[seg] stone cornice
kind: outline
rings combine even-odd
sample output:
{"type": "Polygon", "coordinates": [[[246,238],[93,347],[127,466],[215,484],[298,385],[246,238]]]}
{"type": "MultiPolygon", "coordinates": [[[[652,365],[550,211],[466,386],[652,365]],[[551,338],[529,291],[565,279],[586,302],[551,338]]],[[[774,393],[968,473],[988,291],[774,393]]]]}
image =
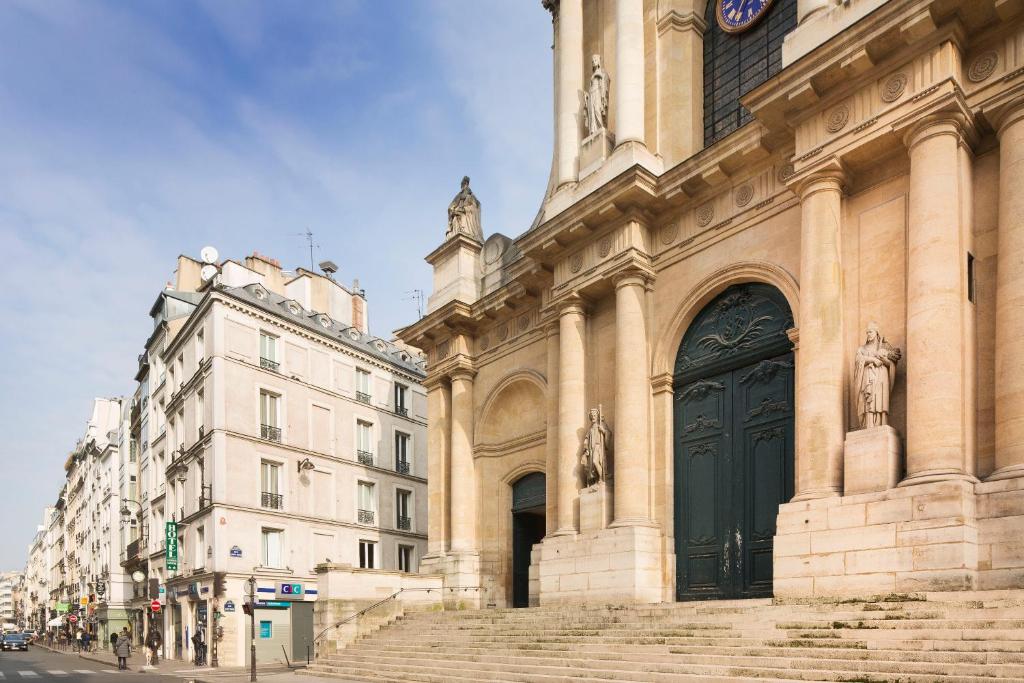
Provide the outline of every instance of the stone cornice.
{"type": "Polygon", "coordinates": [[[707,30],[707,22],[700,16],[693,12],[682,13],[675,10],[670,10],[657,19],[656,29],[659,36],[670,30],[683,31],[692,30],[701,35],[707,30]]]}
{"type": "Polygon", "coordinates": [[[460,248],[464,248],[479,253],[483,247],[482,243],[461,233],[457,233],[448,239],[437,248],[425,257],[425,261],[432,265],[439,260],[460,248]]]}
{"type": "Polygon", "coordinates": [[[473,459],[484,457],[499,457],[546,443],[546,429],[498,443],[476,443],[473,448],[473,459]]]}

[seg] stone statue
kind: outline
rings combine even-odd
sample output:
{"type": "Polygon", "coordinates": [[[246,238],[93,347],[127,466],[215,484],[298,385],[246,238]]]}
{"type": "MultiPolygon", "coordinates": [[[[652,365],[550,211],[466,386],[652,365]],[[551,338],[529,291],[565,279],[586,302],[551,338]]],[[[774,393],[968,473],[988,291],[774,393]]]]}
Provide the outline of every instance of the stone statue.
{"type": "Polygon", "coordinates": [[[593,135],[605,128],[607,119],[608,107],[609,77],[602,67],[600,55],[592,55],[592,73],[588,90],[584,94],[584,119],[587,135],[593,135]]]}
{"type": "Polygon", "coordinates": [[[854,372],[854,387],[857,394],[857,411],[862,429],[888,424],[889,404],[897,364],[901,357],[900,349],[893,347],[880,335],[876,322],[870,322],[867,328],[865,343],[859,347],[856,354],[854,372]]]}
{"type": "Polygon", "coordinates": [[[607,481],[611,472],[612,460],[612,433],[604,419],[602,408],[600,407],[589,410],[590,425],[584,437],[580,452],[580,464],[583,486],[588,487],[602,481],[607,481]]]}
{"type": "Polygon", "coordinates": [[[448,206],[448,227],[445,237],[450,238],[458,234],[464,234],[483,243],[483,235],[480,216],[480,203],[470,188],[470,178],[466,175],[462,180],[461,189],[448,206]]]}

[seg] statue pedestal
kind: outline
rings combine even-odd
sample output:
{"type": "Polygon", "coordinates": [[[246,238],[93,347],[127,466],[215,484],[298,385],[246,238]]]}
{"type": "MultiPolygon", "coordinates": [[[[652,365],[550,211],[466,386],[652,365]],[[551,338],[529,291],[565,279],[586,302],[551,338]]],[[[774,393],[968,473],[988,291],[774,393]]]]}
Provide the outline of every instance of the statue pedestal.
{"type": "Polygon", "coordinates": [[[583,139],[581,143],[579,161],[579,180],[598,170],[611,153],[614,146],[611,134],[603,128],[583,139]]]}
{"type": "Polygon", "coordinates": [[[883,491],[896,487],[900,480],[902,469],[900,439],[894,427],[886,425],[848,432],[846,437],[844,449],[844,495],[883,491]]]}
{"type": "Polygon", "coordinates": [[[611,524],[613,511],[612,492],[605,482],[601,482],[581,490],[579,497],[580,519],[580,532],[601,530],[606,528],[611,524]]]}

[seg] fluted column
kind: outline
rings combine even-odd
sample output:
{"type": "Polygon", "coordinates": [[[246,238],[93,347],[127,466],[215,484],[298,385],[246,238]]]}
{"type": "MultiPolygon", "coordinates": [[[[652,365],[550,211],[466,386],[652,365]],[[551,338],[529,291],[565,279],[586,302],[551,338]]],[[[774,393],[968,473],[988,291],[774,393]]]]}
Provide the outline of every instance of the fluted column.
{"type": "Polygon", "coordinates": [[[443,377],[435,377],[426,381],[428,424],[427,430],[428,464],[427,472],[428,506],[428,556],[439,556],[446,550],[449,537],[449,483],[448,476],[451,417],[451,390],[443,377]]]}
{"type": "Polygon", "coordinates": [[[632,140],[644,144],[644,95],[645,91],[644,74],[643,0],[616,0],[616,71],[613,83],[615,99],[615,124],[616,146],[632,140]]]}
{"type": "Polygon", "coordinates": [[[556,534],[574,534],[577,528],[576,513],[576,501],[578,493],[576,468],[581,439],[585,425],[586,408],[585,401],[585,368],[584,345],[586,323],[584,307],[582,301],[574,300],[562,304],[559,313],[558,409],[559,431],[557,490],[558,522],[556,534]]]}
{"type": "Polygon", "coordinates": [[[450,498],[451,551],[476,551],[476,481],[472,447],[473,429],[473,371],[465,368],[457,368],[451,371],[451,463],[450,470],[451,480],[459,489],[450,498]]]}
{"type": "Polygon", "coordinates": [[[649,375],[647,325],[645,307],[647,279],[641,274],[627,274],[616,279],[615,413],[614,436],[614,526],[621,526],[650,523],[649,408],[649,375]]]}
{"type": "Polygon", "coordinates": [[[842,222],[842,173],[837,169],[812,175],[800,185],[801,211],[800,297],[800,352],[797,356],[797,501],[837,495],[842,489],[842,462],[845,433],[842,283],[841,244],[842,222]]]}
{"type": "Polygon", "coordinates": [[[1024,476],[1024,103],[1020,103],[1003,116],[998,129],[1000,149],[996,288],[995,399],[995,471],[990,478],[997,479],[1024,476]]]}
{"type": "Polygon", "coordinates": [[[967,300],[961,209],[968,189],[963,181],[961,146],[964,142],[963,119],[952,115],[934,115],[917,124],[905,137],[910,157],[907,277],[907,392],[906,479],[903,484],[969,477],[965,470],[966,424],[964,310],[967,300]]]}
{"type": "Polygon", "coordinates": [[[558,527],[559,437],[559,401],[558,397],[559,357],[559,323],[553,322],[546,327],[547,415],[546,452],[546,533],[550,534],[556,531],[558,527]]]}
{"type": "Polygon", "coordinates": [[[579,119],[581,107],[580,94],[583,89],[583,23],[582,0],[561,0],[557,8],[556,33],[556,45],[558,70],[556,143],[557,149],[557,185],[576,181],[577,176],[577,161],[580,143],[580,126],[579,119]]]}

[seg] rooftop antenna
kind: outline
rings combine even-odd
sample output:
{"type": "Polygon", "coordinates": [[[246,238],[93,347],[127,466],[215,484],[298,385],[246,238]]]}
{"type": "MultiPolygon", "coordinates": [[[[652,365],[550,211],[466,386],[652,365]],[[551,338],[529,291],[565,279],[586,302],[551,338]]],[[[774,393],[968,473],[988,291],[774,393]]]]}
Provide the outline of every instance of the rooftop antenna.
{"type": "Polygon", "coordinates": [[[417,317],[422,319],[423,315],[422,311],[423,303],[423,290],[419,289],[414,289],[406,292],[405,300],[411,300],[415,302],[417,310],[417,317]]]}
{"type": "Polygon", "coordinates": [[[313,234],[308,228],[305,232],[299,233],[295,233],[296,236],[304,237],[308,243],[310,254],[310,271],[315,273],[314,254],[314,248],[320,248],[320,244],[314,243],[313,234]]]}

